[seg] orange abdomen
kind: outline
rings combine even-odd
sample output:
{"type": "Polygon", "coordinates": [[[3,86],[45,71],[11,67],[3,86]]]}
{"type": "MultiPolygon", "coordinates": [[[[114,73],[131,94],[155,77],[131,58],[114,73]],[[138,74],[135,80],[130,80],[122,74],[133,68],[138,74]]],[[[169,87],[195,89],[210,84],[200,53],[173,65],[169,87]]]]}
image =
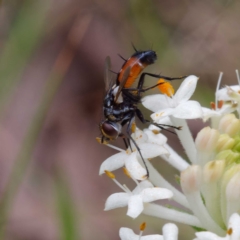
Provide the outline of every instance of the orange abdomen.
{"type": "Polygon", "coordinates": [[[130,66],[131,70],[128,78],[124,86],[124,88],[130,88],[138,77],[142,71],[147,65],[140,62],[138,57],[132,57],[127,60],[127,61],[123,66],[118,75],[118,77],[117,82],[120,83],[121,81],[125,70],[130,66]]]}

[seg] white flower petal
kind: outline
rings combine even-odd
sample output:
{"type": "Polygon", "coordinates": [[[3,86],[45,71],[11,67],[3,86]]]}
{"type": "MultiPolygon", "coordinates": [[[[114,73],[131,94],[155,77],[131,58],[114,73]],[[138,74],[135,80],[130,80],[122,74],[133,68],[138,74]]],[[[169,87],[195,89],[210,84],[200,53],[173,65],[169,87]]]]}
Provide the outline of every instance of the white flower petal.
{"type": "Polygon", "coordinates": [[[141,181],[132,192],[134,195],[139,194],[145,189],[148,188],[154,188],[154,185],[148,180],[143,180],[145,181],[141,181]]]}
{"type": "Polygon", "coordinates": [[[141,129],[136,128],[136,130],[133,134],[132,132],[132,137],[133,137],[137,144],[139,144],[143,142],[146,142],[148,139],[147,133],[146,135],[143,131],[139,130],[141,129]]]}
{"type": "Polygon", "coordinates": [[[162,134],[159,133],[159,134],[152,133],[154,132],[148,129],[144,129],[144,133],[148,136],[148,142],[151,143],[155,143],[159,145],[162,145],[166,143],[167,142],[167,138],[162,134]]]}
{"type": "Polygon", "coordinates": [[[217,117],[221,118],[220,117],[225,114],[234,112],[236,109],[236,107],[232,107],[232,105],[227,103],[224,103],[222,107],[220,108],[222,109],[213,110],[208,108],[202,107],[203,113],[203,121],[207,121],[210,118],[217,117]]]}
{"type": "MultiPolygon", "coordinates": [[[[171,120],[169,116],[164,116],[166,117],[163,117],[159,119],[156,121],[155,122],[159,124],[163,124],[173,126],[174,125],[171,120]]],[[[166,128],[168,127],[164,126],[162,127],[166,128]]]]}
{"type": "Polygon", "coordinates": [[[153,158],[163,154],[168,154],[168,152],[164,147],[157,145],[159,144],[151,143],[143,143],[139,145],[143,158],[153,158]]]}
{"type": "Polygon", "coordinates": [[[146,177],[147,172],[145,168],[141,166],[141,165],[138,160],[138,156],[137,158],[138,153],[136,152],[134,152],[130,154],[130,156],[126,159],[125,164],[126,167],[128,171],[132,177],[139,180],[143,180],[147,178],[146,177]]]}
{"type": "Polygon", "coordinates": [[[126,152],[122,152],[115,154],[108,158],[101,164],[99,172],[100,175],[104,173],[105,170],[112,171],[113,171],[120,168],[124,166],[125,160],[128,155],[127,156],[126,152]]]}
{"type": "Polygon", "coordinates": [[[124,193],[125,192],[121,193],[115,193],[109,196],[107,200],[106,201],[104,210],[106,211],[109,210],[121,207],[123,207],[127,206],[130,196],[128,193],[124,193]]]}
{"type": "Polygon", "coordinates": [[[232,100],[232,98],[233,97],[229,96],[229,88],[233,91],[238,93],[240,89],[240,86],[238,85],[231,85],[233,86],[228,86],[221,89],[216,92],[216,96],[217,100],[221,100],[226,101],[232,100]]]}
{"type": "Polygon", "coordinates": [[[221,115],[219,112],[208,108],[202,107],[203,115],[203,121],[207,121],[209,118],[214,117],[220,117],[221,115]]]}
{"type": "Polygon", "coordinates": [[[193,94],[195,90],[197,83],[198,77],[192,75],[190,76],[189,76],[184,80],[175,94],[174,97],[173,97],[176,102],[180,103],[188,101],[193,94]]]}
{"type": "Polygon", "coordinates": [[[150,202],[162,199],[167,199],[172,197],[173,195],[173,193],[169,190],[168,189],[155,187],[156,188],[147,188],[143,190],[140,194],[142,196],[143,202],[150,202]]]}
{"type": "MultiPolygon", "coordinates": [[[[122,240],[139,240],[139,235],[136,235],[131,229],[122,227],[121,229],[120,227],[119,235],[121,239],[122,240]]],[[[163,240],[163,236],[159,235],[155,234],[157,235],[153,235],[143,236],[142,235],[141,240],[163,240]]]]}
{"type": "Polygon", "coordinates": [[[233,213],[229,219],[228,229],[232,229],[232,233],[230,237],[230,239],[235,240],[235,239],[238,240],[240,239],[240,216],[236,213],[234,213],[234,215],[233,213]]]}
{"type": "Polygon", "coordinates": [[[141,237],[141,239],[139,240],[164,240],[163,236],[157,234],[155,235],[149,235],[141,237]]]}
{"type": "Polygon", "coordinates": [[[154,112],[156,112],[160,110],[160,109],[164,109],[169,107],[169,102],[173,100],[165,95],[161,94],[156,94],[154,95],[147,96],[142,99],[142,103],[144,107],[154,112]],[[165,100],[168,98],[169,98],[169,100],[165,100]]]}
{"type": "Polygon", "coordinates": [[[197,240],[227,240],[230,238],[224,237],[220,237],[215,234],[211,232],[196,232],[195,235],[197,236],[197,240]]]}
{"type": "Polygon", "coordinates": [[[134,218],[138,217],[143,210],[143,204],[142,197],[139,195],[135,195],[131,196],[128,202],[128,208],[127,215],[133,218],[134,218]]]}
{"type": "Polygon", "coordinates": [[[178,228],[175,224],[169,223],[167,225],[166,223],[163,227],[163,234],[164,240],[177,240],[178,238],[178,228]]]}
{"type": "Polygon", "coordinates": [[[152,114],[151,113],[151,118],[155,121],[156,121],[162,118],[170,115],[174,113],[175,109],[173,108],[167,108],[160,110],[152,114]]]}
{"type": "Polygon", "coordinates": [[[122,229],[121,227],[119,231],[119,235],[121,239],[122,240],[139,240],[139,235],[136,235],[133,231],[133,230],[128,228],[122,227],[122,229]]]}
{"type": "Polygon", "coordinates": [[[187,102],[179,104],[175,109],[174,113],[173,111],[173,116],[177,118],[184,119],[191,119],[202,118],[203,114],[200,104],[196,101],[187,101],[187,102]]]}

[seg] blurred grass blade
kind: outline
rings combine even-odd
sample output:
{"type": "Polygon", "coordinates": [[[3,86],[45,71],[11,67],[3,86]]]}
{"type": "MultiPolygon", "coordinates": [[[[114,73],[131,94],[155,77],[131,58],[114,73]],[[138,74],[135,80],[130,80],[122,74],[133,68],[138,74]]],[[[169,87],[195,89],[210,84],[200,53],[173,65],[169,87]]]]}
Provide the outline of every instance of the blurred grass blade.
{"type": "Polygon", "coordinates": [[[56,204],[58,208],[59,219],[60,225],[60,229],[61,239],[64,240],[79,240],[78,235],[77,229],[76,214],[75,216],[76,211],[69,189],[67,182],[65,180],[63,175],[62,175],[58,172],[55,176],[56,197],[56,204]]]}
{"type": "Polygon", "coordinates": [[[0,56],[0,114],[3,107],[4,107],[8,97],[13,89],[16,85],[20,78],[21,74],[33,51],[38,46],[36,45],[40,42],[44,32],[44,28],[46,21],[46,14],[48,9],[47,5],[51,2],[49,1],[22,1],[23,3],[19,11],[11,28],[8,39],[7,38],[5,44],[3,44],[0,56]]]}

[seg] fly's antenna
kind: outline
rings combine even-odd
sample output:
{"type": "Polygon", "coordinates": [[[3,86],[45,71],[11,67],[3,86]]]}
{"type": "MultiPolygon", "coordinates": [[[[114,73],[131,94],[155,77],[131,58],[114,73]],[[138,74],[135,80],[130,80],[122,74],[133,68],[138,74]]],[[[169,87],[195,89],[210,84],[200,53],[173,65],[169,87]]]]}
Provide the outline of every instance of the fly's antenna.
{"type": "Polygon", "coordinates": [[[126,59],[122,56],[119,54],[117,55],[126,62],[128,60],[126,59]]]}

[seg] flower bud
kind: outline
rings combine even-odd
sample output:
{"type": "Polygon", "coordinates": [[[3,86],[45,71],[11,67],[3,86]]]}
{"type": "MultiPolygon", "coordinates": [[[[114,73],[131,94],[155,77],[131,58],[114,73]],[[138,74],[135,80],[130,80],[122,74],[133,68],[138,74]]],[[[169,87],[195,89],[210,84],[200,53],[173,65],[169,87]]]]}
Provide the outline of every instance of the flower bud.
{"type": "Polygon", "coordinates": [[[236,137],[234,138],[235,142],[234,147],[232,149],[233,151],[240,152],[240,137],[236,137]]]}
{"type": "Polygon", "coordinates": [[[229,181],[227,185],[226,192],[227,199],[231,201],[237,201],[235,200],[239,201],[240,197],[240,172],[238,172],[234,174],[229,181]]]}
{"type": "Polygon", "coordinates": [[[235,136],[238,132],[239,134],[240,128],[240,122],[236,117],[234,114],[228,114],[224,116],[223,116],[219,123],[219,131],[228,134],[230,136],[235,136]]]}
{"type": "Polygon", "coordinates": [[[206,127],[202,129],[198,134],[195,141],[196,146],[199,151],[211,151],[215,150],[219,136],[219,132],[216,130],[209,127],[206,127]]]}
{"type": "Polygon", "coordinates": [[[214,158],[219,160],[224,159],[226,162],[226,166],[235,162],[238,162],[240,158],[240,153],[234,152],[231,150],[225,150],[223,151],[219,152],[221,153],[216,154],[218,155],[214,158]]]}
{"type": "Polygon", "coordinates": [[[197,165],[192,165],[185,170],[181,172],[181,185],[182,189],[185,194],[191,193],[199,190],[200,189],[201,179],[201,175],[202,175],[201,171],[201,167],[197,165]]]}
{"type": "Polygon", "coordinates": [[[221,177],[225,169],[226,164],[224,160],[214,160],[216,161],[211,161],[206,164],[205,165],[203,169],[203,181],[206,183],[210,183],[217,182],[221,177]]]}
{"type": "Polygon", "coordinates": [[[232,149],[235,144],[235,140],[229,137],[229,135],[225,134],[221,134],[223,135],[220,135],[218,140],[217,143],[216,149],[218,152],[229,149],[232,149]]]}
{"type": "MultiPolygon", "coordinates": [[[[225,172],[222,178],[221,185],[222,192],[224,192],[228,191],[228,193],[231,192],[229,193],[234,194],[230,190],[237,191],[236,189],[234,190],[235,187],[232,185],[230,185],[227,191],[227,187],[231,180],[234,176],[236,174],[240,172],[240,165],[238,164],[233,163],[229,167],[225,172]],[[231,188],[232,187],[234,188],[231,188]]],[[[234,177],[234,180],[232,180],[231,184],[233,184],[235,179],[234,177]]],[[[228,196],[227,197],[228,199],[228,196]]]]}

